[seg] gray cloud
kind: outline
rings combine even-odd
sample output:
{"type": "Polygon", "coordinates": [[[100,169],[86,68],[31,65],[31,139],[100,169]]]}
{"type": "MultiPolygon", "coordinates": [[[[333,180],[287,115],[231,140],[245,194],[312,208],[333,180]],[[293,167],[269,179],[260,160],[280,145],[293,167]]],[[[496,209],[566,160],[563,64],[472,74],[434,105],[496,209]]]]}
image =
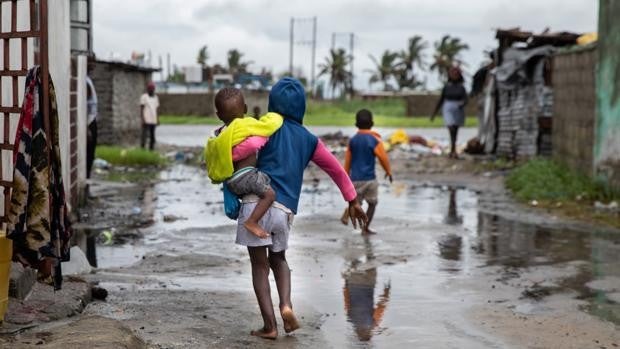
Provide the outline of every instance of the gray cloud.
{"type": "MultiPolygon", "coordinates": [[[[470,50],[463,55],[471,71],[477,68],[483,56],[482,51],[495,45],[493,30],[498,27],[520,26],[524,29],[539,31],[548,26],[553,30],[590,31],[596,30],[597,9],[591,0],[496,0],[492,1],[476,0],[465,1],[450,0],[436,1],[412,0],[201,0],[184,1],[162,0],[108,0],[94,2],[95,34],[95,49],[101,55],[113,51],[128,55],[132,50],[145,51],[150,49],[156,54],[171,53],[175,62],[180,65],[193,64],[198,48],[206,43],[209,47],[212,62],[224,62],[227,49],[237,48],[246,53],[246,58],[255,61],[254,68],[266,67],[280,73],[288,67],[289,17],[302,17],[317,16],[319,24],[318,33],[317,62],[322,62],[329,51],[332,32],[356,32],[356,73],[358,86],[366,87],[368,76],[363,71],[373,66],[367,54],[380,55],[384,49],[394,50],[404,48],[407,38],[416,34],[425,37],[431,45],[444,34],[457,35],[470,45],[470,50]]],[[[308,47],[296,47],[295,64],[309,73],[310,51],[308,47]]],[[[295,28],[299,37],[310,38],[310,27],[302,25],[295,28]]],[[[349,43],[343,38],[337,42],[343,46],[349,43]]],[[[432,57],[432,49],[427,52],[427,57],[432,57]]],[[[435,77],[429,76],[429,82],[433,82],[435,77]]]]}

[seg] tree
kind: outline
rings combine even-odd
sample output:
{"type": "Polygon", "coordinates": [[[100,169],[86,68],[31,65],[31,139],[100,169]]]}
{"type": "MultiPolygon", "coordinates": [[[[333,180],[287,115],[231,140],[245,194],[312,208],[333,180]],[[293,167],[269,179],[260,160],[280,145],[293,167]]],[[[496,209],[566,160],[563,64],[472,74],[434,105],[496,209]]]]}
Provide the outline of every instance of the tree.
{"type": "Polygon", "coordinates": [[[416,66],[421,70],[425,70],[424,53],[423,53],[428,47],[428,43],[420,36],[416,35],[408,39],[408,45],[406,49],[399,52],[398,56],[399,60],[398,66],[395,72],[396,79],[400,90],[407,88],[411,88],[413,89],[422,85],[422,83],[416,78],[414,69],[416,66]]]}
{"type": "Polygon", "coordinates": [[[252,61],[243,62],[241,58],[245,55],[236,49],[232,49],[228,51],[227,57],[227,61],[229,73],[233,75],[235,78],[242,73],[246,73],[249,65],[253,63],[252,61]]]}
{"type": "Polygon", "coordinates": [[[206,67],[208,59],[209,59],[208,49],[206,45],[205,45],[201,47],[198,53],[197,59],[197,63],[204,69],[206,67]]]}
{"type": "Polygon", "coordinates": [[[434,61],[430,68],[437,71],[441,80],[446,80],[448,71],[451,67],[461,65],[463,62],[460,57],[461,52],[469,49],[468,45],[462,42],[460,38],[452,37],[449,35],[444,35],[440,41],[435,42],[435,53],[433,59],[434,61]]]}
{"type": "Polygon", "coordinates": [[[341,92],[346,91],[351,84],[352,73],[346,69],[351,59],[346,53],[344,49],[340,48],[338,49],[331,49],[329,56],[325,58],[325,62],[319,65],[319,72],[318,76],[329,75],[330,85],[333,96],[338,88],[341,92]]]}
{"type": "Polygon", "coordinates": [[[375,70],[369,70],[372,74],[368,82],[371,84],[378,82],[382,82],[384,91],[388,91],[394,89],[389,83],[391,78],[395,78],[398,67],[397,57],[398,59],[398,53],[387,50],[382,54],[380,62],[373,55],[368,55],[375,65],[375,70]]]}
{"type": "Polygon", "coordinates": [[[168,78],[168,82],[179,83],[185,83],[185,74],[179,69],[177,65],[174,65],[172,74],[170,74],[168,78]]]}

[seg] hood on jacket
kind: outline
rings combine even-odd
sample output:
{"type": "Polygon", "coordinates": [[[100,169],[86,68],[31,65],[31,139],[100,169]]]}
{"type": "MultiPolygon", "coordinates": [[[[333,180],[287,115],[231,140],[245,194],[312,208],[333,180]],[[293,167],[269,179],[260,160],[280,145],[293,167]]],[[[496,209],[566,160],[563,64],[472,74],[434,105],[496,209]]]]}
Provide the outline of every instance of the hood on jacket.
{"type": "Polygon", "coordinates": [[[302,123],[306,107],[305,89],[297,79],[286,77],[276,83],[272,88],[269,96],[268,111],[277,113],[281,115],[285,118],[291,119],[299,123],[302,123]]]}

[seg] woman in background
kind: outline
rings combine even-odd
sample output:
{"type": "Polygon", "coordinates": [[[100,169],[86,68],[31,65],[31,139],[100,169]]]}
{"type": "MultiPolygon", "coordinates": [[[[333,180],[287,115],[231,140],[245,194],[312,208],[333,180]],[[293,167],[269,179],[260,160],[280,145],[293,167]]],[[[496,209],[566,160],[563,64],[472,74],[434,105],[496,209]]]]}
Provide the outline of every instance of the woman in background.
{"type": "Polygon", "coordinates": [[[465,117],[465,106],[468,100],[467,92],[464,87],[464,80],[460,69],[456,67],[451,67],[448,72],[448,81],[442,90],[441,96],[436,107],[434,112],[431,117],[432,122],[441,107],[444,124],[449,130],[451,144],[449,158],[458,158],[456,152],[456,145],[458,133],[458,129],[464,125],[465,117]]]}

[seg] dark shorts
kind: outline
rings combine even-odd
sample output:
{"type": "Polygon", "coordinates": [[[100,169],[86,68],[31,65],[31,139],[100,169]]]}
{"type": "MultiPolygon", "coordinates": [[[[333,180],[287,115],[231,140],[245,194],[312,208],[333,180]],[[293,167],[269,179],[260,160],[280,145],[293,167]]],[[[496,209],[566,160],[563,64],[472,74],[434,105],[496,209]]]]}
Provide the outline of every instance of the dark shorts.
{"type": "Polygon", "coordinates": [[[242,172],[244,169],[237,171],[241,173],[234,175],[226,182],[231,192],[240,197],[252,194],[262,197],[270,188],[271,190],[269,176],[255,168],[242,172]]]}

